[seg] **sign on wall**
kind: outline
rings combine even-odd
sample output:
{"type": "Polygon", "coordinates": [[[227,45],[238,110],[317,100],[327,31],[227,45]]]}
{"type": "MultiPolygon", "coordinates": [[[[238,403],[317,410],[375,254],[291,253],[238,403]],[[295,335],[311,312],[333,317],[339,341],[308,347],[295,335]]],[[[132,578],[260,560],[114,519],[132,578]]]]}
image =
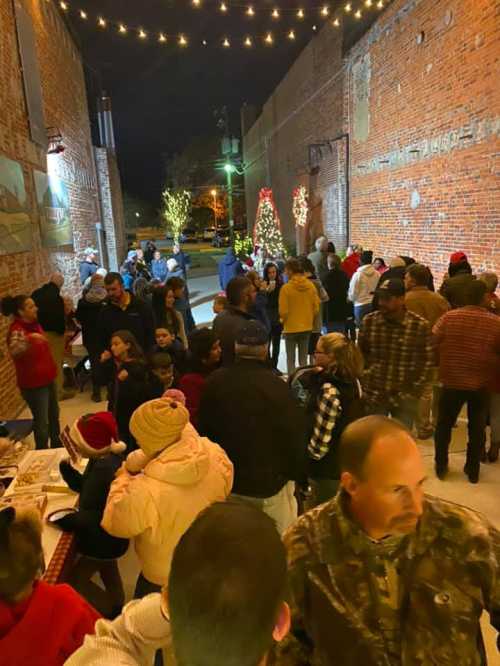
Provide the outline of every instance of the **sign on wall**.
{"type": "Polygon", "coordinates": [[[33,243],[32,228],[28,199],[25,187],[23,170],[19,163],[4,156],[0,156],[0,255],[10,254],[32,250],[33,243]]]}
{"type": "Polygon", "coordinates": [[[46,247],[53,247],[73,244],[73,235],[71,222],[69,193],[66,184],[58,176],[33,170],[36,195],[40,221],[42,245],[46,247]]]}

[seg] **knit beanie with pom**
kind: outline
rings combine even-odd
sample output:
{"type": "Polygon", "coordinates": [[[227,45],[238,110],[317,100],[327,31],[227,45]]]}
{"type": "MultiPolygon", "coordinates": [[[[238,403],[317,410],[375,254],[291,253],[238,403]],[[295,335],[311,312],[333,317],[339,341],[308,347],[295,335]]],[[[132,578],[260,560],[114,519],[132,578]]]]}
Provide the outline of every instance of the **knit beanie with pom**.
{"type": "Polygon", "coordinates": [[[189,421],[189,412],[181,403],[167,397],[163,397],[145,403],[138,407],[131,416],[129,427],[130,431],[145,454],[151,457],[179,440],[184,429],[189,421]]]}

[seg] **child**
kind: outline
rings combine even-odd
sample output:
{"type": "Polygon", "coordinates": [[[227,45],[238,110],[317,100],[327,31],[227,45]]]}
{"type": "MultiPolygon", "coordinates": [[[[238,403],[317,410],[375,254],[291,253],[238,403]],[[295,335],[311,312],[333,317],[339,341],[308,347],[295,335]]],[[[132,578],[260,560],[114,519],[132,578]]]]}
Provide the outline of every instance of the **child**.
{"type": "Polygon", "coordinates": [[[221,293],[216,296],[213,302],[213,312],[216,316],[228,308],[228,301],[224,293],[221,293]]]}
{"type": "Polygon", "coordinates": [[[161,395],[161,388],[149,368],[143,353],[133,334],[125,330],[114,332],[111,339],[111,352],[105,351],[101,356],[101,361],[106,365],[105,369],[110,380],[108,391],[109,399],[108,410],[114,414],[117,422],[120,439],[126,443],[128,452],[138,447],[129,430],[129,421],[132,414],[137,407],[144,402],[161,395]]]}
{"type": "Polygon", "coordinates": [[[185,364],[185,357],[186,355],[184,347],[181,341],[167,328],[163,327],[160,327],[155,330],[156,345],[153,349],[153,353],[165,353],[169,355],[174,365],[175,369],[178,373],[182,372],[185,364]]]}
{"type": "Polygon", "coordinates": [[[39,580],[44,567],[43,549],[41,541],[42,525],[40,516],[36,509],[19,509],[8,507],[0,512],[0,663],[10,666],[62,666],[72,653],[82,645],[85,635],[94,633],[94,626],[99,614],[68,585],[51,585],[39,580]]]}
{"type": "Polygon", "coordinates": [[[153,373],[161,385],[163,392],[171,388],[174,382],[174,364],[172,363],[172,359],[169,353],[164,351],[157,351],[150,356],[150,366],[153,373]]]}
{"type": "Polygon", "coordinates": [[[130,428],[141,448],[142,455],[134,451],[131,458],[144,460],[137,474],[132,474],[127,464],[112,484],[102,522],[104,528],[112,535],[135,539],[135,545],[142,569],[136,588],[135,597],[140,598],[167,583],[173,551],[179,539],[200,511],[213,502],[225,500],[232,487],[233,467],[225,452],[217,445],[199,435],[193,427],[188,425],[189,413],[181,403],[168,396],[142,404],[134,413],[130,422],[130,428]]]}
{"type": "Polygon", "coordinates": [[[100,573],[110,604],[110,608],[103,608],[93,597],[90,601],[105,614],[113,617],[120,613],[125,600],[123,587],[116,560],[127,552],[128,541],[108,535],[100,525],[110,486],[123,460],[121,455],[126,449],[126,444],[119,441],[117,425],[111,412],[101,412],[80,417],[71,427],[67,426],[61,436],[68,450],[90,460],[83,475],[73,468],[68,460],[61,461],[60,469],[63,479],[73,491],[79,493],[79,512],[69,514],[56,521],[62,530],[75,533],[77,550],[80,554],[80,558],[71,573],[71,583],[83,596],[90,586],[90,579],[96,572],[100,573]]]}
{"type": "Polygon", "coordinates": [[[168,279],[166,284],[167,288],[172,290],[175,300],[174,306],[176,311],[180,313],[183,319],[185,331],[189,333],[192,328],[188,319],[189,301],[186,295],[185,287],[186,285],[185,281],[180,277],[172,277],[168,279]]]}

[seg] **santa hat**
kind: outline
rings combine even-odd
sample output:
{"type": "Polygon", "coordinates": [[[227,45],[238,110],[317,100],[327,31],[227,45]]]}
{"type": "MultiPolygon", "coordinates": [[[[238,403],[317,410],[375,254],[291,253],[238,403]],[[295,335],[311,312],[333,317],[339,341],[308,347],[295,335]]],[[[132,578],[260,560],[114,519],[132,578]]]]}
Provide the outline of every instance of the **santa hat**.
{"type": "Polygon", "coordinates": [[[467,261],[467,255],[462,251],[458,251],[451,254],[449,264],[454,264],[458,263],[462,261],[467,261]]]}
{"type": "Polygon", "coordinates": [[[75,447],[82,456],[86,458],[104,455],[110,453],[123,453],[126,449],[126,444],[119,440],[118,430],[115,418],[110,412],[99,412],[97,413],[84,415],[75,421],[67,433],[75,447]]]}

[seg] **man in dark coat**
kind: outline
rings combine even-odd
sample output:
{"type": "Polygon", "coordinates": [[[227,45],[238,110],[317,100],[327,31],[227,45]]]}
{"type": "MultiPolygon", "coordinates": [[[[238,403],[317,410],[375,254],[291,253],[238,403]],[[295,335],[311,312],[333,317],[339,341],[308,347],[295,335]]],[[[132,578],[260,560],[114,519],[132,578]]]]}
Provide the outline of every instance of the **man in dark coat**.
{"type": "Polygon", "coordinates": [[[467,305],[467,295],[470,283],[476,279],[472,272],[472,268],[468,262],[467,257],[464,252],[455,252],[450,257],[450,261],[448,271],[448,277],[444,279],[443,283],[439,291],[440,294],[447,299],[452,309],[467,305]]]}
{"type": "Polygon", "coordinates": [[[235,341],[240,329],[250,320],[255,318],[248,312],[254,303],[256,295],[256,289],[247,278],[241,276],[234,278],[228,283],[226,293],[229,304],[227,308],[214,319],[213,329],[215,336],[219,339],[222,349],[222,365],[226,366],[233,365],[235,358],[235,341]]]}
{"type": "Polygon", "coordinates": [[[232,279],[244,273],[242,265],[238,258],[236,257],[234,249],[230,247],[227,251],[225,256],[219,263],[219,277],[221,289],[225,291],[228,284],[232,279]]]}
{"type": "Polygon", "coordinates": [[[328,264],[329,270],[325,277],[323,285],[329,297],[328,302],[324,304],[326,313],[325,322],[328,332],[338,332],[345,333],[347,318],[352,314],[352,304],[348,304],[347,295],[349,284],[349,279],[347,275],[341,268],[341,260],[339,256],[335,255],[328,255],[328,264]]]}
{"type": "Polygon", "coordinates": [[[97,262],[98,251],[91,247],[87,247],[84,252],[84,258],[79,267],[80,279],[82,285],[84,285],[87,279],[97,272],[99,266],[97,262]]]}

